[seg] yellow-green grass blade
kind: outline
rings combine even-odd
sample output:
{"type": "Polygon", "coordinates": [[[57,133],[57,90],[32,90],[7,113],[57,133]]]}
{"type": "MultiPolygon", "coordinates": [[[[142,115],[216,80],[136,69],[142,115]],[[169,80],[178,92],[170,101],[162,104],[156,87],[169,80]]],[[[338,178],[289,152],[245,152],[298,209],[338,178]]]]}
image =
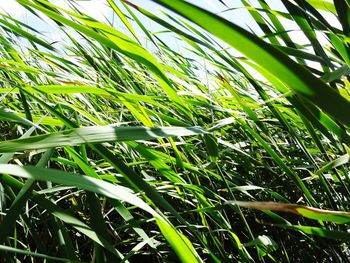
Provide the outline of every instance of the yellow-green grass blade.
{"type": "Polygon", "coordinates": [[[266,210],[286,212],[293,213],[297,215],[301,216],[315,220],[326,221],[335,223],[339,224],[350,223],[350,212],[336,211],[320,209],[312,207],[293,204],[289,204],[272,202],[254,202],[238,201],[234,201],[235,204],[242,207],[251,208],[261,210],[266,210]]]}
{"type": "Polygon", "coordinates": [[[35,136],[29,138],[17,139],[9,141],[4,141],[0,142],[0,153],[42,149],[56,147],[72,146],[89,143],[94,144],[108,142],[116,142],[140,140],[149,140],[159,138],[164,138],[178,136],[189,136],[207,133],[205,130],[199,127],[144,127],[118,127],[110,125],[112,126],[95,126],[82,128],[72,129],[54,133],[35,136]]]}
{"type": "Polygon", "coordinates": [[[331,239],[336,240],[347,242],[350,240],[350,234],[347,232],[340,231],[334,230],[329,230],[324,228],[312,226],[296,225],[274,225],[281,228],[283,228],[290,229],[300,231],[308,235],[312,235],[322,237],[327,239],[331,239]]]}
{"type": "MultiPolygon", "coordinates": [[[[96,21],[92,21],[86,17],[72,13],[61,8],[58,8],[78,19],[81,23],[76,22],[66,18],[61,14],[43,6],[27,0],[16,0],[21,4],[35,9],[40,11],[55,21],[62,23],[91,38],[96,40],[101,44],[122,53],[148,67],[152,71],[162,87],[169,97],[176,102],[179,108],[187,117],[191,118],[191,113],[189,110],[188,106],[176,93],[169,79],[162,68],[162,67],[150,53],[130,38],[113,28],[96,21]]],[[[58,7],[44,0],[38,0],[42,3],[53,8],[57,8],[58,7]]]]}
{"type": "Polygon", "coordinates": [[[345,113],[350,111],[350,103],[325,83],[317,78],[306,69],[289,58],[283,53],[242,28],[212,13],[186,2],[177,0],[172,1],[158,0],[154,0],[158,3],[185,17],[232,46],[250,59],[255,62],[286,85],[290,89],[301,95],[309,100],[326,112],[345,124],[350,125],[350,119],[349,115],[345,113]]]}
{"type": "Polygon", "coordinates": [[[111,198],[129,203],[136,206],[152,215],[157,221],[157,223],[164,236],[168,241],[180,258],[186,260],[186,262],[202,262],[195,251],[192,245],[187,238],[177,231],[159,214],[145,202],[138,197],[127,188],[109,183],[95,178],[75,174],[71,174],[57,170],[51,169],[46,169],[28,166],[25,167],[16,165],[4,164],[0,164],[0,169],[1,173],[19,177],[32,179],[40,181],[51,181],[51,182],[68,186],[73,186],[111,198]]]}

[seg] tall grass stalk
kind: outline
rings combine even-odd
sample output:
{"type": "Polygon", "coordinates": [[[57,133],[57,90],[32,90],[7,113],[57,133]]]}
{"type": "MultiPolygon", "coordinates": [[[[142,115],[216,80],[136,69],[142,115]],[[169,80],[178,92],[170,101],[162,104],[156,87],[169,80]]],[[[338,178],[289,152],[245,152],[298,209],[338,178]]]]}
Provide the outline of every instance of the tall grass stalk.
{"type": "Polygon", "coordinates": [[[28,19],[49,25],[60,39],[52,39],[37,25],[16,19],[4,12],[0,14],[0,121],[2,136],[0,143],[0,261],[9,262],[141,262],[349,262],[349,225],[350,93],[349,5],[347,1],[304,0],[250,1],[212,1],[222,12],[217,14],[183,0],[153,0],[155,11],[132,0],[106,0],[111,16],[101,21],[82,12],[82,1],[16,0],[30,14],[28,19]],[[247,19],[248,27],[238,26],[243,18],[247,19]],[[245,11],[245,16],[236,15],[245,11]]]}

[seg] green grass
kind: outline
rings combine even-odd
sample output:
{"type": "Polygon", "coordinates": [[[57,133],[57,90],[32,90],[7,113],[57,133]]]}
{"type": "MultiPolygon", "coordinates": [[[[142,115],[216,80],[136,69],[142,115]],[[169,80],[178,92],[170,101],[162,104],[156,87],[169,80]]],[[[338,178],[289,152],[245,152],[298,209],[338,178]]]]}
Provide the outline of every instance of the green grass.
{"type": "Polygon", "coordinates": [[[0,256],[4,262],[182,262],[347,262],[349,258],[350,186],[349,166],[350,144],[350,81],[347,76],[350,72],[349,23],[347,15],[350,10],[347,1],[302,0],[278,2],[285,10],[276,10],[271,1],[240,1],[238,9],[229,5],[230,1],[212,1],[223,8],[230,21],[184,1],[176,0],[153,0],[162,13],[144,9],[131,1],[106,0],[114,17],[104,23],[80,12],[79,1],[67,1],[69,10],[45,0],[15,0],[44,23],[49,23],[65,37],[58,41],[49,38],[34,25],[29,25],[4,14],[0,14],[0,124],[2,135],[0,146],[0,256]],[[251,31],[238,26],[237,9],[244,10],[251,16],[251,31]],[[292,23],[298,34],[306,39],[307,43],[300,43],[287,28],[292,23]],[[339,21],[339,27],[327,21],[330,15],[339,21]],[[156,24],[161,31],[151,32],[150,23],[156,24]]]}

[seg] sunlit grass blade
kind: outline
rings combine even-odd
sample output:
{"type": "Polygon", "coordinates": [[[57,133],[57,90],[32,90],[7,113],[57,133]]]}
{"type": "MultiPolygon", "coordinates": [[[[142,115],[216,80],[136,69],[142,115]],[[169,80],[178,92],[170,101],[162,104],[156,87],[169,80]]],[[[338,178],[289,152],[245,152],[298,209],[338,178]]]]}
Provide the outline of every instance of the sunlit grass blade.
{"type": "Polygon", "coordinates": [[[342,224],[350,222],[350,213],[348,212],[334,211],[319,209],[311,207],[297,205],[293,204],[289,204],[269,202],[252,202],[238,201],[234,201],[234,203],[242,207],[251,208],[262,210],[267,210],[287,212],[293,213],[301,216],[316,220],[333,222],[335,223],[342,224]]]}
{"type": "Polygon", "coordinates": [[[188,136],[206,133],[206,131],[198,127],[166,127],[158,128],[136,127],[99,126],[91,127],[79,128],[50,134],[34,136],[29,138],[13,140],[12,141],[0,142],[0,153],[50,148],[55,147],[73,146],[86,143],[117,142],[139,140],[149,140],[157,138],[163,138],[175,136],[188,136]]]}
{"type": "Polygon", "coordinates": [[[315,77],[307,70],[270,45],[264,42],[260,39],[242,28],[198,7],[182,1],[177,0],[172,2],[157,0],[157,2],[184,16],[210,32],[211,33],[231,45],[264,68],[294,91],[308,99],[330,114],[334,117],[350,126],[350,120],[344,112],[350,111],[350,103],[338,94],[327,85],[315,77]],[[332,107],[336,104],[339,107],[332,107]]]}

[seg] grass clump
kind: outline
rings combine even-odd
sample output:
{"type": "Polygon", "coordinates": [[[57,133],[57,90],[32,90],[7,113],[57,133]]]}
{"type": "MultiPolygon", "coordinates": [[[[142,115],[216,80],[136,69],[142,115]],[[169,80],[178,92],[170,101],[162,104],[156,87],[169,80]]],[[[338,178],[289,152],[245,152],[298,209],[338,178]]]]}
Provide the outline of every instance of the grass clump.
{"type": "Polygon", "coordinates": [[[13,18],[5,13],[0,14],[0,125],[2,133],[0,164],[0,253],[3,261],[8,262],[43,260],[47,262],[293,262],[347,262],[349,258],[349,171],[349,86],[348,5],[341,1],[282,1],[278,3],[262,0],[252,3],[242,0],[238,6],[230,6],[227,0],[214,2],[228,15],[244,9],[251,31],[239,26],[239,15],[230,20],[184,1],[151,1],[162,13],[140,6],[134,1],[105,0],[113,16],[102,22],[81,12],[80,1],[65,1],[59,4],[46,0],[15,0],[30,12],[31,19],[52,26],[61,39],[52,41],[39,27],[13,18]],[[156,25],[160,30],[153,33],[148,24],[156,25]],[[295,32],[306,40],[293,37],[295,32]]]}

